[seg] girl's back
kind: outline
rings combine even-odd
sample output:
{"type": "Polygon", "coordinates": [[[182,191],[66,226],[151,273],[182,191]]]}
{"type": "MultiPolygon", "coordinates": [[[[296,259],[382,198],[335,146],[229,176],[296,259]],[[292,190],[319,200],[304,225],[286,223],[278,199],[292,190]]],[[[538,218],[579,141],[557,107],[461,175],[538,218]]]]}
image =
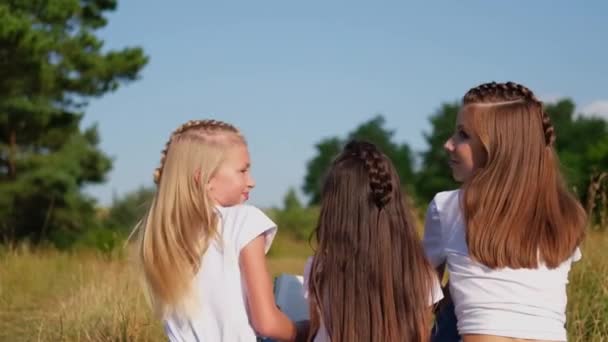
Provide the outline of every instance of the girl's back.
{"type": "Polygon", "coordinates": [[[260,234],[264,234],[266,242],[266,251],[269,248],[276,233],[276,226],[261,210],[249,205],[238,205],[230,207],[216,207],[219,216],[218,231],[218,238],[211,243],[202,258],[201,266],[193,281],[194,296],[192,298],[195,302],[187,318],[177,313],[170,314],[165,321],[165,329],[171,341],[254,341],[256,336],[249,322],[246,305],[246,299],[238,257],[242,248],[260,234]]]}
{"type": "Polygon", "coordinates": [[[312,331],[316,341],[398,341],[427,342],[430,329],[432,305],[436,300],[438,281],[423,252],[406,195],[402,191],[400,180],[390,160],[372,144],[361,142],[350,142],[335,160],[327,175],[322,192],[320,216],[314,235],[317,243],[316,252],[306,271],[306,284],[309,294],[312,331]]]}
{"type": "Polygon", "coordinates": [[[434,265],[439,265],[446,262],[450,277],[450,294],[454,302],[460,335],[483,334],[527,339],[552,340],[566,340],[565,320],[566,298],[565,294],[569,271],[572,263],[580,258],[580,253],[577,249],[574,255],[555,268],[549,268],[541,262],[537,268],[490,268],[471,258],[466,241],[466,227],[460,208],[460,190],[438,193],[429,207],[426,223],[425,242],[427,254],[434,265]]]}
{"type": "Polygon", "coordinates": [[[236,127],[217,120],[191,120],[173,132],[162,153],[161,162],[154,174],[157,190],[148,211],[136,229],[138,242],[138,258],[145,281],[146,291],[156,313],[164,322],[167,334],[171,341],[255,341],[257,335],[284,341],[293,341],[299,337],[296,325],[276,307],[272,292],[272,283],[265,257],[276,231],[276,226],[260,209],[244,204],[255,184],[250,172],[251,163],[246,141],[236,127]]]}

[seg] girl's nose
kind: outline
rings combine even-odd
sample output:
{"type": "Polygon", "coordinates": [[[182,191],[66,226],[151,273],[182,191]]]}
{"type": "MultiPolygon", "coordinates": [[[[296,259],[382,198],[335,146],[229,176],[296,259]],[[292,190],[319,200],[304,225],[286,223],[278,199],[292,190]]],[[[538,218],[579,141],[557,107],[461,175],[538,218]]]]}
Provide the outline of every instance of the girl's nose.
{"type": "Polygon", "coordinates": [[[454,144],[451,137],[444,143],[444,145],[443,146],[445,150],[449,152],[453,152],[454,150],[454,144]]]}
{"type": "Polygon", "coordinates": [[[254,188],[256,184],[255,185],[255,180],[250,176],[247,183],[248,188],[250,189],[254,188]]]}

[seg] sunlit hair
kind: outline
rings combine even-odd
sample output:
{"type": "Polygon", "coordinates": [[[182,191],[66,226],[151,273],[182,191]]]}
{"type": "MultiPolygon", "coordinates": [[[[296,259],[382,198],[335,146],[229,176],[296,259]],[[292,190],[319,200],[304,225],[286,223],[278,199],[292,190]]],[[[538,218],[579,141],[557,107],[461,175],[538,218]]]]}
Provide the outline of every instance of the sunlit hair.
{"type": "Polygon", "coordinates": [[[138,244],[138,258],[144,277],[146,290],[154,308],[161,317],[172,312],[181,312],[188,309],[188,299],[192,299],[191,283],[200,266],[202,256],[217,233],[217,218],[213,202],[205,186],[224,160],[229,148],[246,142],[236,128],[226,123],[213,120],[197,120],[188,122],[177,129],[171,136],[162,153],[161,164],[154,172],[154,180],[157,186],[157,190],[149,209],[134,231],[138,244]]]}
{"type": "Polygon", "coordinates": [[[584,237],[586,218],[584,210],[565,184],[560,173],[558,159],[554,149],[555,133],[549,117],[545,112],[542,104],[527,87],[514,83],[485,83],[468,91],[463,99],[463,114],[471,129],[471,134],[479,138],[485,154],[486,163],[463,186],[462,206],[467,227],[467,244],[472,257],[491,268],[509,267],[514,268],[535,268],[541,260],[550,268],[554,268],[571,256],[584,237]]]}
{"type": "Polygon", "coordinates": [[[430,299],[434,273],[423,251],[409,202],[401,187],[399,178],[390,160],[372,144],[361,142],[350,142],[337,158],[329,171],[322,190],[320,216],[314,235],[317,246],[311,269],[309,289],[311,320],[311,332],[315,332],[323,321],[332,341],[427,341],[430,328],[430,299]]]}

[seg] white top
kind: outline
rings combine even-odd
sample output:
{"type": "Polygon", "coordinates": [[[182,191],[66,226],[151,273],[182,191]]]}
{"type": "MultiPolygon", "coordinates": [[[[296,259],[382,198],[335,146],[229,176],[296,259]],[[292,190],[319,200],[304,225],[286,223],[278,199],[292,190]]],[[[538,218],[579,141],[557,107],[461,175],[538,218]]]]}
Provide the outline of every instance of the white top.
{"type": "Polygon", "coordinates": [[[578,248],[572,256],[556,268],[550,270],[541,262],[537,269],[491,269],[473,260],[469,256],[466,240],[466,228],[460,208],[459,190],[438,193],[430,204],[427,212],[423,242],[428,258],[435,267],[447,262],[450,281],[450,290],[458,322],[459,334],[483,334],[516,338],[561,341],[567,341],[565,326],[566,318],[565,314],[567,298],[566,289],[571,264],[582,257],[578,248]]]}
{"type": "Polygon", "coordinates": [[[259,235],[264,234],[266,242],[266,253],[270,247],[276,232],[276,225],[258,208],[248,205],[238,205],[230,207],[216,207],[220,217],[218,231],[221,238],[212,242],[202,258],[201,266],[194,279],[194,290],[198,298],[195,306],[196,312],[186,317],[173,314],[166,318],[164,322],[165,330],[170,341],[224,341],[231,342],[245,341],[252,342],[256,340],[256,335],[249,322],[247,304],[245,284],[242,280],[239,264],[239,256],[241,249],[259,235]]]}
{"type": "MultiPolygon", "coordinates": [[[[433,286],[430,290],[429,297],[429,306],[430,306],[438,302],[443,298],[443,294],[440,283],[437,277],[433,277],[433,286]]],[[[303,282],[305,297],[308,298],[308,291],[310,278],[310,274],[313,260],[313,257],[310,257],[307,261],[304,271],[304,284],[303,282]]],[[[313,342],[330,342],[330,338],[326,329],[323,321],[321,321],[318,331],[317,331],[313,342]]]]}

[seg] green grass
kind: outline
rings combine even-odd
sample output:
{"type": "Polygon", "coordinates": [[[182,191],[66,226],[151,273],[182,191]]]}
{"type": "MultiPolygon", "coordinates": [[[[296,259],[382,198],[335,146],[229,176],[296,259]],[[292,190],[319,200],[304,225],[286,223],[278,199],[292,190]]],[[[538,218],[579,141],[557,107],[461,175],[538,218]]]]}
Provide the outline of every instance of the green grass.
{"type": "MultiPolygon", "coordinates": [[[[14,251],[0,251],[0,341],[165,341],[161,326],[151,314],[139,288],[138,281],[125,258],[120,256],[109,257],[102,254],[83,251],[71,253],[60,252],[51,249],[34,251],[25,247],[14,251]]],[[[590,233],[583,247],[583,259],[574,266],[570,276],[568,315],[569,341],[608,341],[608,233],[590,233]]],[[[270,270],[274,275],[284,272],[301,274],[306,259],[312,252],[307,242],[297,242],[281,234],[275,241],[269,257],[270,270]]]]}

